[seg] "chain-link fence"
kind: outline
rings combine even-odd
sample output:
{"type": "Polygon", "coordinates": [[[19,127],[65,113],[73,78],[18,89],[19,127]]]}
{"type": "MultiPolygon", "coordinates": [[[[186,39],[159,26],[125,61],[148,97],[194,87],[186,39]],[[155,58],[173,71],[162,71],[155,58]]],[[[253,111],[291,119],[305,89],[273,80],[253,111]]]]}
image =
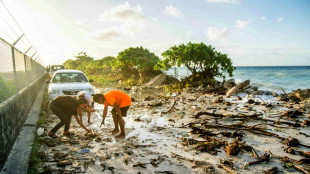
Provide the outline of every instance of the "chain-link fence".
{"type": "Polygon", "coordinates": [[[47,74],[44,67],[35,61],[30,57],[23,53],[17,49],[11,44],[0,38],[0,108],[0,171],[3,166],[18,135],[26,119],[30,109],[35,99],[37,94],[46,78],[45,78],[47,74]]]}
{"type": "Polygon", "coordinates": [[[28,56],[20,51],[10,44],[1,38],[0,39],[0,95],[0,103],[1,103],[18,92],[25,87],[31,83],[36,79],[41,76],[45,73],[45,69],[43,66],[36,62],[28,56]]]}
{"type": "Polygon", "coordinates": [[[24,124],[32,105],[36,98],[37,94],[45,80],[48,76],[44,67],[38,62],[41,62],[40,56],[12,15],[3,0],[0,0],[0,172],[15,142],[18,135],[24,124]]]}

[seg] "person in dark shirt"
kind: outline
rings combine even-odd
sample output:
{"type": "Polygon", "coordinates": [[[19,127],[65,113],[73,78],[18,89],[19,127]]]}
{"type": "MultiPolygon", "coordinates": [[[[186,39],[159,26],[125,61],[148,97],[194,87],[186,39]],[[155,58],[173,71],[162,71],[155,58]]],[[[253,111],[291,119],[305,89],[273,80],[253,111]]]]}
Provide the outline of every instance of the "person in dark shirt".
{"type": "Polygon", "coordinates": [[[83,124],[79,118],[78,115],[78,109],[85,108],[87,107],[87,100],[83,97],[77,98],[77,99],[71,96],[58,96],[49,103],[49,106],[51,110],[60,120],[60,122],[47,134],[51,137],[55,138],[57,137],[55,134],[59,128],[60,128],[64,125],[65,125],[63,135],[67,135],[68,136],[72,134],[69,131],[70,124],[72,116],[74,114],[75,118],[79,125],[87,131],[87,133],[91,133],[91,130],[87,129],[83,124]]]}

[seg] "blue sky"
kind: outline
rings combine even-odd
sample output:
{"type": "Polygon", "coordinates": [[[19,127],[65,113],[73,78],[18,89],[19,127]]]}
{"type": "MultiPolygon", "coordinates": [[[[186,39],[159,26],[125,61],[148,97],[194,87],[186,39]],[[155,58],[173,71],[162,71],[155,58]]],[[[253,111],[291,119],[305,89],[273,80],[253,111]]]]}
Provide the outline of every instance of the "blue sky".
{"type": "Polygon", "coordinates": [[[37,0],[3,0],[22,28],[32,44],[40,54],[42,60],[47,64],[56,64],[63,63],[66,59],[73,58],[78,52],[83,51],[97,60],[106,56],[117,56],[118,52],[130,47],[143,46],[160,57],[162,52],[174,45],[190,42],[202,42],[214,46],[217,50],[228,54],[235,66],[299,65],[310,65],[310,30],[310,1],[306,0],[195,0],[191,1],[185,0],[134,0],[130,1],[114,0],[47,0],[43,1],[37,0]]]}

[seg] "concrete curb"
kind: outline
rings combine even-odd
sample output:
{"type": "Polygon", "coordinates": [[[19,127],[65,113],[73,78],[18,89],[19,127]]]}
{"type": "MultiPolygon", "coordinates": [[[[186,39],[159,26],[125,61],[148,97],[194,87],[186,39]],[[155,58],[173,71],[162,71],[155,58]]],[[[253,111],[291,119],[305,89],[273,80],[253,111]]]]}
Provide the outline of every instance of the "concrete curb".
{"type": "Polygon", "coordinates": [[[0,174],[18,174],[22,173],[23,174],[28,172],[29,162],[32,153],[33,145],[36,134],[37,126],[37,122],[39,119],[44,93],[45,93],[46,83],[43,83],[43,84],[37,96],[35,101],[32,106],[27,118],[17,138],[5,164],[0,174]]]}

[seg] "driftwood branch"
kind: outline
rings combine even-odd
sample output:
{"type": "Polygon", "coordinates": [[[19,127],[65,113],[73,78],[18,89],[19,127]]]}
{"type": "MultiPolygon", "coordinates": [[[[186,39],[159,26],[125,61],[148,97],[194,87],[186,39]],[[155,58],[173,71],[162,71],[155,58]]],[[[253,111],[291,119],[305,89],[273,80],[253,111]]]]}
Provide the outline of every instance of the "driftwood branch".
{"type": "Polygon", "coordinates": [[[172,110],[176,103],[176,101],[174,101],[173,105],[166,111],[161,112],[162,114],[166,114],[170,112],[172,110]]]}
{"type": "Polygon", "coordinates": [[[229,169],[231,168],[223,164],[218,164],[217,166],[218,168],[222,168],[230,174],[238,174],[235,172],[231,169],[229,169]]]}
{"type": "Polygon", "coordinates": [[[198,119],[200,116],[204,115],[217,117],[224,118],[222,117],[237,118],[255,118],[263,114],[257,114],[246,116],[234,115],[230,116],[226,116],[222,114],[218,114],[209,112],[199,112],[195,114],[194,117],[194,118],[198,119]]]}

